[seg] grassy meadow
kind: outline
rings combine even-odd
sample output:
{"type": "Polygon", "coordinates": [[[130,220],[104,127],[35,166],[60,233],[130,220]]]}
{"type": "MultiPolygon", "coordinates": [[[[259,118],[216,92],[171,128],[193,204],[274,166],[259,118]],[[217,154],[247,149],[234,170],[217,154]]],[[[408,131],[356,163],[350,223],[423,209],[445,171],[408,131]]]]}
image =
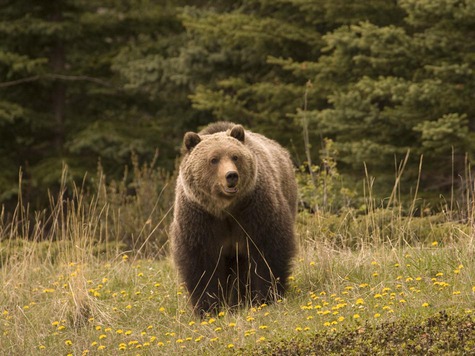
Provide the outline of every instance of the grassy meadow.
{"type": "MultiPolygon", "coordinates": [[[[2,287],[0,294],[0,354],[5,355],[86,355],[237,354],[249,355],[262,354],[290,355],[301,354],[475,354],[475,224],[471,202],[457,215],[451,211],[417,216],[404,214],[399,206],[379,207],[375,204],[364,213],[350,209],[337,214],[300,212],[296,226],[299,248],[288,292],[284,299],[274,304],[243,308],[237,311],[223,310],[220,314],[200,319],[193,314],[188,302],[188,294],[179,281],[170,259],[166,254],[167,244],[155,254],[143,253],[144,245],[158,243],[152,237],[159,231],[166,235],[166,218],[171,212],[144,215],[136,245],[127,246],[110,238],[134,209],[112,210],[110,201],[95,198],[87,201],[80,192],[58,204],[52,199],[50,214],[36,213],[34,221],[25,218],[30,213],[20,205],[11,217],[4,210],[0,217],[0,276],[2,287]]],[[[152,202],[152,213],[158,205],[152,202]]]]}

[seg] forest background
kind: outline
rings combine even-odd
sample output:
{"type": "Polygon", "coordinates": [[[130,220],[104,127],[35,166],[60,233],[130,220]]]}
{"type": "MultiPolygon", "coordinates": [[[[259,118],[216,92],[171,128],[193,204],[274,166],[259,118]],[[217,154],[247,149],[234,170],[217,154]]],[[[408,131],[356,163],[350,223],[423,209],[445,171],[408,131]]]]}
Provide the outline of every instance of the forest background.
{"type": "Polygon", "coordinates": [[[241,1],[121,0],[0,0],[0,285],[0,354],[16,355],[48,353],[70,355],[131,353],[147,355],[200,354],[349,354],[358,350],[363,354],[472,354],[475,347],[475,181],[471,169],[475,147],[475,0],[245,0],[241,1]],[[274,139],[289,149],[295,163],[301,204],[295,227],[298,249],[285,298],[272,305],[228,310],[198,321],[168,255],[168,226],[172,215],[174,180],[183,134],[217,120],[230,120],[274,139]]]}
{"type": "Polygon", "coordinates": [[[395,175],[403,199],[418,189],[422,208],[436,209],[441,196],[457,198],[471,180],[470,167],[475,147],[475,1],[447,0],[353,1],[317,0],[173,1],[130,0],[117,1],[75,0],[60,1],[1,0],[0,17],[0,203],[15,208],[21,186],[22,200],[40,209],[48,202],[47,190],[57,191],[66,164],[69,180],[92,185],[99,169],[109,182],[122,180],[128,192],[136,169],[124,179],[125,166],[147,163],[173,175],[184,131],[195,130],[215,120],[230,120],[273,138],[288,148],[309,186],[323,186],[328,176],[339,183],[320,202],[332,209],[359,204],[356,197],[368,186],[361,183],[365,177],[378,177],[370,182],[375,195],[393,190],[395,175]],[[18,185],[19,169],[23,178],[18,185]]]}

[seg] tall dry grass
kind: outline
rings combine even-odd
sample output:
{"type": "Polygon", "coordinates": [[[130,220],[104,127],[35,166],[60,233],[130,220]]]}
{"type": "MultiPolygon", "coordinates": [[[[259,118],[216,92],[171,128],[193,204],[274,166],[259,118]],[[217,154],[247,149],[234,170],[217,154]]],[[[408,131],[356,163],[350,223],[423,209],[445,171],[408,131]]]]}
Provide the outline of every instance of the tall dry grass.
{"type": "MultiPolygon", "coordinates": [[[[176,353],[201,354],[232,353],[239,349],[245,354],[252,354],[282,339],[309,338],[318,333],[334,333],[389,321],[427,317],[443,310],[470,315],[474,314],[475,272],[474,216],[473,181],[468,173],[464,191],[464,205],[444,202],[444,208],[438,214],[414,213],[418,204],[417,190],[408,206],[398,196],[401,170],[396,175],[395,186],[386,199],[378,202],[371,192],[371,176],[367,176],[364,209],[346,207],[337,214],[323,211],[300,211],[296,228],[299,241],[299,250],[286,298],[273,305],[241,309],[236,311],[224,310],[221,314],[200,320],[194,316],[188,302],[189,298],[166,255],[166,228],[173,188],[169,177],[148,166],[140,167],[140,182],[134,183],[134,195],[127,197],[127,182],[106,184],[103,175],[98,175],[98,194],[92,194],[83,186],[63,187],[60,194],[50,197],[50,209],[33,213],[21,198],[16,209],[10,216],[3,210],[0,219],[0,277],[3,288],[0,297],[0,351],[7,355],[38,354],[116,354],[123,352],[151,355],[176,353]]],[[[66,170],[61,181],[68,182],[66,170]]]]}

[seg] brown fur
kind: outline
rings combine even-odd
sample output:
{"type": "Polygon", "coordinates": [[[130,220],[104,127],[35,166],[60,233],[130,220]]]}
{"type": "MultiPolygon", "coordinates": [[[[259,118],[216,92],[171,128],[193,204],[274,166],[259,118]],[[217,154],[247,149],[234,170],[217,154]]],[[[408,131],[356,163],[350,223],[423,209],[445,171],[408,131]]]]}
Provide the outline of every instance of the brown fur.
{"type": "Polygon", "coordinates": [[[190,294],[192,304],[198,313],[216,311],[222,303],[233,307],[245,301],[257,303],[269,302],[282,296],[290,270],[290,265],[295,249],[294,226],[297,203],[297,190],[293,168],[288,152],[275,142],[261,135],[244,130],[242,126],[226,122],[220,122],[208,126],[198,134],[189,132],[184,135],[183,157],[177,181],[174,217],[171,230],[173,259],[190,294]]]}

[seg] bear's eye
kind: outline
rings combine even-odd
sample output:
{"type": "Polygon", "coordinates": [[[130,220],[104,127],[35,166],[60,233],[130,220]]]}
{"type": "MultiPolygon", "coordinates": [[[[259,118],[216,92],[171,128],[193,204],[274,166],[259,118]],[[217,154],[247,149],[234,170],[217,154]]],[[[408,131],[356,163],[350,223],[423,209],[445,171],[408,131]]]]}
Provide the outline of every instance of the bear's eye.
{"type": "Polygon", "coordinates": [[[219,159],[215,157],[211,158],[210,162],[212,165],[216,165],[219,161],[219,159]]]}
{"type": "Polygon", "coordinates": [[[236,162],[237,160],[238,162],[238,158],[239,159],[237,155],[233,155],[232,157],[232,161],[236,162]]]}

